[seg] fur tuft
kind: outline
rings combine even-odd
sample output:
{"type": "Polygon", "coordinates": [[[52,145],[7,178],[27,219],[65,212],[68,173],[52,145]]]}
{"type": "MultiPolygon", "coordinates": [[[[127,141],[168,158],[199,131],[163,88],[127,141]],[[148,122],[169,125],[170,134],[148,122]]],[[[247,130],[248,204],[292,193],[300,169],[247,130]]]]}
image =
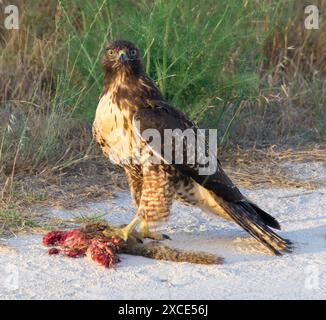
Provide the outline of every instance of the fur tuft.
{"type": "MultiPolygon", "coordinates": [[[[151,258],[157,260],[163,260],[177,262],[186,262],[198,264],[207,264],[205,265],[214,264],[222,264],[224,260],[223,258],[210,253],[191,251],[185,251],[169,247],[157,241],[153,241],[147,244],[142,244],[134,245],[132,249],[132,254],[146,257],[151,258]]],[[[125,253],[129,253],[127,250],[125,253]]]]}

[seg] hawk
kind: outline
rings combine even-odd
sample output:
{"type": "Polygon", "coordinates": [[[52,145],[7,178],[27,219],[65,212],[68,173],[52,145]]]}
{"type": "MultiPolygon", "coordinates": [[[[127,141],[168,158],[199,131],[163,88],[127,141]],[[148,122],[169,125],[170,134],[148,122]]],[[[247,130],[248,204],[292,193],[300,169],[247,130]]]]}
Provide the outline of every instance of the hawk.
{"type": "MultiPolygon", "coordinates": [[[[157,232],[151,231],[152,226],[168,218],[173,200],[177,199],[194,206],[236,223],[276,255],[290,251],[292,247],[291,242],[275,233],[272,229],[281,229],[277,220],[246,198],[232,182],[226,174],[217,158],[216,166],[213,172],[203,174],[199,171],[203,165],[199,161],[200,155],[191,164],[186,158],[182,163],[175,161],[167,161],[163,152],[151,147],[150,140],[142,135],[148,129],[155,129],[162,137],[167,129],[178,129],[183,130],[192,129],[196,138],[199,138],[198,128],[184,113],[170,105],[165,99],[153,80],[144,72],[142,58],[140,51],[133,43],[123,40],[116,40],[106,46],[102,59],[102,64],[104,73],[103,88],[93,125],[93,134],[96,141],[100,144],[105,155],[109,157],[111,161],[123,168],[126,174],[132,195],[133,202],[137,209],[134,219],[126,226],[116,231],[125,241],[139,223],[141,236],[163,241],[165,236],[157,232]],[[138,148],[134,148],[135,140],[138,148]],[[153,157],[160,161],[152,161],[153,157]]],[[[186,150],[197,151],[193,144],[187,143],[187,139],[183,139],[183,145],[186,150]]],[[[174,142],[171,146],[174,155],[178,144],[174,142]]],[[[166,145],[164,140],[161,145],[162,151],[166,145]]],[[[204,154],[209,145],[205,143],[204,154]]]]}

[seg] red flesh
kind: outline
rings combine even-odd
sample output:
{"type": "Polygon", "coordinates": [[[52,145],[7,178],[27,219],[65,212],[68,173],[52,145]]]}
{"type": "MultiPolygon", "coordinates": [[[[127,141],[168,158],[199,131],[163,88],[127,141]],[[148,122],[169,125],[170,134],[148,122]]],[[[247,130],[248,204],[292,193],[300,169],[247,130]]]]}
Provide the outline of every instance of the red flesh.
{"type": "Polygon", "coordinates": [[[75,258],[87,255],[96,263],[105,267],[113,267],[120,261],[117,252],[119,246],[122,242],[121,238],[115,236],[111,237],[99,236],[93,236],[84,232],[82,229],[74,229],[76,230],[64,231],[51,231],[43,237],[43,244],[47,246],[57,246],[62,248],[52,248],[47,252],[51,255],[60,253],[66,256],[75,258]]]}

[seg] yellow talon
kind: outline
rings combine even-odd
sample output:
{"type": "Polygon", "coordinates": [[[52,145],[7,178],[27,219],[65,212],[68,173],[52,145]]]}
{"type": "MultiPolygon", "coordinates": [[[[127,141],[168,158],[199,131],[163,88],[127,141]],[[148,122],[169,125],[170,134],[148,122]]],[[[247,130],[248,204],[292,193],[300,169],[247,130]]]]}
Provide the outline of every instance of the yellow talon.
{"type": "Polygon", "coordinates": [[[129,224],[121,228],[117,228],[111,227],[106,228],[102,233],[106,236],[117,236],[121,238],[125,241],[127,241],[129,236],[135,228],[140,222],[140,220],[138,216],[136,216],[129,224]]]}
{"type": "Polygon", "coordinates": [[[140,224],[140,234],[142,238],[147,238],[159,241],[165,240],[166,239],[170,239],[168,236],[157,232],[152,232],[149,230],[148,223],[144,220],[142,220],[140,224]]]}
{"type": "Polygon", "coordinates": [[[124,240],[125,241],[127,241],[131,233],[134,231],[134,235],[138,235],[136,236],[141,239],[144,238],[152,239],[154,240],[161,241],[166,239],[170,239],[168,236],[157,232],[153,232],[149,230],[147,221],[141,220],[137,215],[129,224],[123,227],[116,227],[108,226],[102,233],[106,236],[108,237],[117,236],[124,240]],[[140,224],[140,231],[138,232],[135,231],[137,224],[140,224]]]}

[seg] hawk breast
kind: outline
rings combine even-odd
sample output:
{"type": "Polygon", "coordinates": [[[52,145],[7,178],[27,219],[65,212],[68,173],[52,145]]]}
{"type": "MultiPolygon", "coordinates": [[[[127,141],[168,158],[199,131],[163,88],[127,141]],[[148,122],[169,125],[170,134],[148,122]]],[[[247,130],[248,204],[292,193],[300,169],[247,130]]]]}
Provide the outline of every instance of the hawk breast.
{"type": "Polygon", "coordinates": [[[93,135],[95,139],[100,145],[105,155],[109,157],[112,162],[120,165],[131,160],[130,159],[132,154],[132,131],[131,127],[132,119],[132,114],[127,108],[123,108],[116,103],[112,98],[112,94],[109,92],[102,96],[97,108],[95,118],[93,125],[93,135]]]}

